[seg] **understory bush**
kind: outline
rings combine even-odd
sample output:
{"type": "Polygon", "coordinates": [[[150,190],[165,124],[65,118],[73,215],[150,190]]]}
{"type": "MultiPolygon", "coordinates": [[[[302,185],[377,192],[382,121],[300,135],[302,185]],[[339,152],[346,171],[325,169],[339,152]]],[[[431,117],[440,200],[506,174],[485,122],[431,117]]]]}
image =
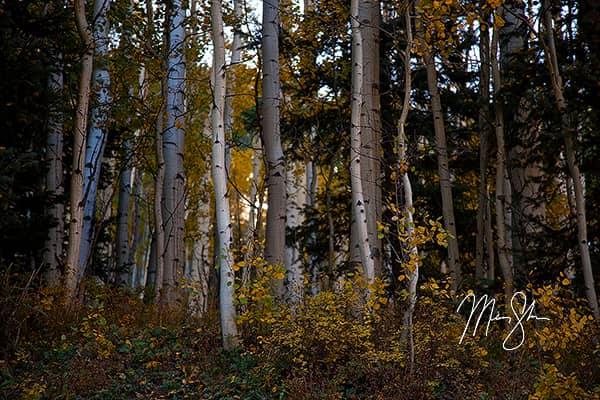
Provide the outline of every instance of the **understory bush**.
{"type": "Polygon", "coordinates": [[[243,304],[239,322],[244,344],[237,351],[225,352],[220,346],[219,315],[212,310],[200,319],[193,318],[180,309],[167,309],[146,303],[135,293],[90,285],[80,305],[66,307],[59,291],[14,286],[10,291],[4,288],[3,315],[13,317],[8,322],[19,321],[19,340],[4,341],[0,363],[0,398],[17,399],[286,399],[600,399],[600,373],[597,366],[600,359],[599,330],[582,301],[569,297],[568,284],[561,276],[555,283],[538,288],[527,288],[528,295],[535,300],[538,315],[548,317],[548,321],[525,322],[526,337],[523,345],[514,351],[503,350],[502,341],[508,331],[499,323],[492,324],[486,336],[484,324],[475,335],[469,334],[459,343],[466,321],[465,316],[456,312],[457,300],[448,293],[446,281],[426,280],[421,284],[414,320],[415,364],[411,374],[403,324],[404,303],[400,298],[390,297],[385,287],[378,283],[368,288],[357,278],[339,282],[334,290],[306,297],[303,303],[293,307],[276,305],[260,287],[243,304]]]}

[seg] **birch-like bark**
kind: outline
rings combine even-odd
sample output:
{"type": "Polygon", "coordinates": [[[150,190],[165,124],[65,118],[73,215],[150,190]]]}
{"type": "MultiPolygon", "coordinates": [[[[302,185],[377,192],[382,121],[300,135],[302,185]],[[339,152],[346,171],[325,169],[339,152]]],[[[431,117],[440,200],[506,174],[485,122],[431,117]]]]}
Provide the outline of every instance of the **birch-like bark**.
{"type": "Polygon", "coordinates": [[[63,255],[64,225],[64,202],[63,166],[62,162],[63,154],[63,114],[61,110],[61,103],[63,87],[63,72],[62,55],[57,53],[55,68],[51,72],[48,79],[48,88],[51,92],[53,99],[50,104],[47,125],[46,161],[48,169],[46,177],[46,189],[52,202],[46,213],[53,223],[48,232],[48,237],[45,243],[43,253],[45,269],[45,278],[49,287],[57,287],[60,283],[60,272],[59,268],[63,255]]]}
{"type": "Polygon", "coordinates": [[[220,0],[211,0],[211,21],[213,45],[213,65],[211,77],[213,100],[213,105],[211,113],[212,129],[212,151],[213,155],[212,164],[213,183],[215,192],[215,202],[218,238],[219,247],[216,252],[220,274],[220,309],[223,347],[227,350],[237,347],[239,343],[234,302],[235,288],[234,290],[235,277],[233,267],[233,258],[230,250],[231,238],[231,232],[229,200],[227,189],[226,163],[225,154],[226,148],[224,119],[225,107],[226,85],[225,47],[222,14],[222,5],[220,0]]]}
{"type": "Polygon", "coordinates": [[[545,55],[545,61],[549,69],[554,96],[558,111],[561,115],[562,127],[565,144],[565,150],[568,168],[572,179],[575,198],[577,229],[577,234],[584,278],[585,291],[588,302],[593,314],[596,319],[600,318],[600,312],[595,287],[587,233],[587,223],[585,209],[585,200],[583,184],[583,177],[580,171],[575,151],[576,135],[569,118],[567,101],[564,95],[563,82],[558,63],[550,7],[547,1],[543,1],[542,6],[545,41],[544,45],[545,55]]]}
{"type": "Polygon", "coordinates": [[[380,84],[380,77],[379,62],[380,58],[379,43],[380,9],[379,0],[361,0],[359,4],[359,19],[361,26],[363,61],[363,87],[362,91],[363,101],[361,113],[361,173],[367,221],[367,230],[371,256],[373,260],[375,276],[382,276],[382,241],[379,237],[377,222],[381,221],[382,205],[381,174],[381,107],[379,90],[380,84]]]}
{"type": "Polygon", "coordinates": [[[351,0],[352,51],[352,84],[351,117],[350,176],[355,230],[357,239],[355,244],[358,248],[365,279],[368,285],[374,283],[375,273],[374,264],[368,237],[367,216],[363,191],[363,184],[361,170],[362,152],[362,137],[361,114],[364,101],[363,94],[363,52],[362,27],[359,14],[360,0],[351,0]]]}
{"type": "MultiPolygon", "coordinates": [[[[196,213],[197,231],[194,237],[191,249],[190,260],[190,277],[193,289],[189,297],[189,308],[191,315],[199,317],[208,311],[210,263],[211,207],[211,196],[209,195],[199,200],[196,213]]],[[[200,180],[199,185],[203,188],[210,189],[211,168],[207,167],[204,174],[200,180]]],[[[212,142],[211,117],[205,118],[203,129],[203,136],[212,142]]]]}
{"type": "MultiPolygon", "coordinates": [[[[267,172],[267,179],[268,195],[267,200],[268,206],[266,222],[265,257],[268,264],[284,268],[285,258],[286,190],[286,172],[285,160],[281,142],[280,127],[280,98],[281,92],[279,70],[279,0],[263,1],[262,42],[262,59],[263,65],[262,96],[262,130],[267,172]]],[[[284,291],[284,282],[279,280],[274,283],[274,294],[279,300],[283,299],[284,291]]]]}
{"type": "Polygon", "coordinates": [[[408,307],[404,315],[404,325],[408,334],[409,342],[410,367],[411,375],[414,371],[415,351],[413,329],[413,317],[417,299],[417,288],[419,273],[419,254],[415,239],[413,212],[414,208],[411,182],[408,175],[408,162],[406,153],[407,149],[405,130],[405,126],[410,108],[410,98],[412,89],[411,68],[411,51],[413,43],[412,30],[410,14],[410,7],[407,7],[405,14],[405,20],[407,44],[405,50],[404,62],[405,78],[405,93],[403,101],[402,110],[398,125],[398,139],[399,169],[404,195],[404,211],[405,215],[404,226],[408,241],[408,248],[409,260],[405,268],[405,274],[408,279],[408,307]]]}
{"type": "Polygon", "coordinates": [[[184,298],[183,292],[178,285],[179,280],[183,277],[185,261],[184,226],[184,194],[185,180],[183,164],[184,155],[185,101],[185,50],[184,46],[185,34],[185,11],[183,7],[183,0],[173,0],[167,9],[169,36],[167,67],[166,125],[162,137],[162,148],[164,159],[164,182],[162,196],[163,218],[165,238],[165,248],[163,285],[165,290],[164,299],[169,305],[184,298]]]}
{"type": "Polygon", "coordinates": [[[491,62],[494,90],[495,124],[495,132],[497,148],[496,153],[496,170],[495,193],[496,228],[497,234],[496,239],[498,256],[500,267],[504,280],[504,299],[507,307],[513,295],[513,275],[508,253],[507,240],[505,208],[507,198],[505,189],[506,189],[505,176],[506,166],[504,132],[504,107],[500,96],[501,82],[498,59],[498,43],[499,33],[497,28],[495,28],[492,37],[492,53],[491,62]]]}
{"type": "MultiPolygon", "coordinates": [[[[438,82],[434,56],[432,54],[428,44],[425,40],[424,29],[421,21],[417,21],[417,32],[420,42],[420,49],[423,54],[423,59],[426,67],[428,88],[430,96],[434,127],[438,162],[438,171],[442,200],[444,227],[448,234],[447,242],[448,244],[448,263],[452,279],[452,290],[456,291],[461,282],[461,270],[459,262],[459,251],[454,213],[452,190],[448,157],[448,152],[443,112],[438,87],[438,82]]],[[[419,15],[419,5],[417,1],[415,6],[417,18],[419,15]]]]}
{"type": "Polygon", "coordinates": [[[82,58],[79,80],[77,104],[74,125],[73,154],[71,171],[70,194],[70,208],[69,239],[64,280],[66,296],[71,299],[75,297],[77,290],[78,278],[81,241],[83,224],[83,174],[85,163],[85,153],[88,112],[90,96],[90,87],[93,67],[94,43],[92,32],[86,17],[84,0],[75,0],[74,6],[76,22],[79,34],[84,46],[85,52],[82,58]]]}
{"type": "Polygon", "coordinates": [[[112,100],[109,93],[110,79],[107,60],[109,39],[108,35],[109,29],[108,11],[111,5],[111,0],[94,0],[94,36],[95,53],[93,77],[95,102],[90,113],[90,123],[86,147],[84,177],[84,213],[82,237],[79,263],[81,267],[78,276],[78,281],[80,282],[91,257],[94,238],[94,224],[96,208],[96,197],[98,189],[102,159],[106,142],[108,126],[108,117],[112,100]]]}
{"type": "MultiPolygon", "coordinates": [[[[286,180],[287,186],[287,192],[286,215],[288,234],[293,232],[303,224],[304,220],[304,210],[306,206],[307,195],[306,168],[301,161],[293,161],[288,164],[287,176],[286,180]]],[[[304,290],[304,261],[299,240],[293,236],[286,242],[286,299],[289,304],[296,305],[302,301],[304,290]]]]}
{"type": "Polygon", "coordinates": [[[140,205],[144,198],[143,172],[137,168],[133,168],[133,192],[132,223],[132,239],[129,251],[129,258],[128,263],[131,267],[131,276],[130,280],[132,289],[143,288],[146,272],[144,266],[143,258],[140,249],[143,249],[145,244],[146,230],[147,225],[142,214],[143,209],[140,205]]]}

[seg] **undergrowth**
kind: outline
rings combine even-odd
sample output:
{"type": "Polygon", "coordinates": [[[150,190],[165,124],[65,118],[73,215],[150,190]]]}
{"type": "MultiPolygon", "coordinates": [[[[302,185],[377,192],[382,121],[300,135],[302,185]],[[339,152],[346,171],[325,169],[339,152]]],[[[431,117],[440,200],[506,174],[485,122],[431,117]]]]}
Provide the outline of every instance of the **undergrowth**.
{"type": "Polygon", "coordinates": [[[369,298],[357,281],[345,281],[337,289],[310,298],[294,309],[255,306],[252,301],[265,301],[264,297],[247,300],[240,320],[244,346],[235,352],[224,352],[220,346],[219,318],[215,311],[195,320],[179,309],[164,309],[140,300],[139,294],[89,286],[85,297],[78,306],[66,306],[59,290],[25,288],[21,276],[10,289],[5,284],[2,300],[2,358],[0,362],[0,398],[15,399],[421,399],[600,399],[598,325],[588,317],[584,304],[565,295],[561,281],[541,288],[527,288],[538,304],[538,314],[550,317],[550,322],[526,325],[526,341],[518,350],[508,352],[502,349],[502,338],[507,334],[504,327],[493,324],[487,337],[482,328],[476,336],[466,335],[461,345],[458,341],[465,326],[465,316],[456,312],[456,301],[450,297],[445,282],[431,280],[422,284],[415,319],[416,364],[412,376],[407,360],[402,321],[402,301],[391,299],[381,286],[373,287],[369,298]]]}

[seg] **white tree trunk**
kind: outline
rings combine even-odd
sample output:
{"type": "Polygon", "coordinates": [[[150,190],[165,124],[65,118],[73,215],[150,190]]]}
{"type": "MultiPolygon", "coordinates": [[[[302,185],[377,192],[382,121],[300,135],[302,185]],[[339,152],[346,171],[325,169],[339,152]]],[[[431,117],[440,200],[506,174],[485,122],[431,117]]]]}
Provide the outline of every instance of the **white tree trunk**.
{"type": "MultiPolygon", "coordinates": [[[[279,110],[280,104],[279,49],[279,0],[263,1],[262,46],[263,75],[262,84],[263,95],[262,112],[263,118],[262,122],[265,156],[267,168],[268,205],[266,227],[265,258],[268,264],[284,268],[285,258],[285,230],[286,208],[286,186],[285,182],[286,174],[285,159],[281,143],[279,110]]],[[[277,298],[282,300],[284,293],[283,281],[274,282],[274,291],[277,298]]]]}
{"type": "Polygon", "coordinates": [[[96,198],[100,177],[101,164],[107,137],[108,124],[108,117],[112,100],[109,93],[110,79],[107,60],[109,39],[108,35],[109,29],[108,11],[110,7],[111,0],[94,0],[94,35],[95,54],[93,78],[95,103],[91,110],[89,131],[86,146],[84,177],[84,213],[82,237],[79,263],[81,267],[78,277],[79,282],[83,277],[84,271],[90,261],[94,237],[94,223],[96,208],[96,198]]]}
{"type": "MultiPolygon", "coordinates": [[[[287,190],[286,217],[287,229],[292,232],[303,224],[304,220],[304,210],[307,204],[307,193],[306,168],[300,160],[288,163],[287,178],[286,177],[287,190]]],[[[300,241],[293,236],[286,245],[286,300],[293,305],[297,305],[302,301],[304,289],[304,260],[300,241]]]]}
{"type": "Polygon", "coordinates": [[[184,194],[185,180],[183,164],[184,155],[185,99],[185,50],[184,46],[185,34],[184,24],[185,16],[185,10],[183,6],[183,0],[174,0],[168,8],[169,28],[169,50],[167,60],[167,85],[168,89],[166,107],[166,126],[162,136],[162,141],[164,160],[164,180],[162,205],[163,209],[163,219],[165,231],[165,259],[163,283],[165,291],[165,301],[170,304],[183,298],[183,293],[178,286],[179,280],[183,277],[185,260],[184,249],[184,194]]]}
{"type": "MultiPolygon", "coordinates": [[[[193,239],[190,257],[190,279],[193,289],[189,297],[189,308],[191,315],[198,317],[205,314],[208,310],[210,266],[210,254],[211,212],[211,196],[205,196],[205,198],[200,199],[196,206],[197,224],[197,231],[193,239]]],[[[205,172],[199,183],[200,187],[207,190],[210,186],[211,172],[210,166],[205,172]]],[[[204,123],[203,132],[204,137],[211,140],[212,136],[211,127],[211,119],[207,118],[204,123]]]]}
{"type": "Polygon", "coordinates": [[[46,187],[52,202],[47,212],[54,225],[49,229],[48,236],[44,246],[45,279],[50,288],[60,285],[60,272],[59,268],[63,255],[64,225],[64,203],[62,199],[64,191],[63,176],[63,114],[60,109],[63,87],[63,74],[62,55],[57,53],[56,68],[50,74],[48,81],[48,88],[55,98],[51,103],[47,122],[48,126],[46,149],[46,160],[48,168],[46,179],[46,187]]]}
{"type": "Polygon", "coordinates": [[[573,181],[575,200],[578,240],[584,278],[585,291],[588,303],[596,319],[600,318],[600,313],[597,294],[596,294],[587,233],[587,226],[583,180],[576,157],[575,150],[576,136],[569,120],[567,102],[564,96],[562,76],[558,64],[551,13],[547,1],[543,1],[541,7],[544,11],[543,18],[545,34],[545,60],[550,72],[552,86],[557,107],[562,117],[562,126],[565,143],[565,150],[569,172],[573,181]]]}
{"type": "MultiPolygon", "coordinates": [[[[425,39],[422,21],[417,21],[417,31],[421,44],[421,48],[427,72],[427,78],[428,88],[431,99],[431,105],[436,141],[436,147],[438,162],[438,172],[440,184],[444,222],[444,227],[448,234],[448,263],[452,278],[452,289],[456,291],[461,281],[461,270],[459,260],[459,251],[454,213],[447,144],[444,121],[444,116],[442,108],[438,85],[437,73],[434,58],[425,39]]],[[[419,16],[418,10],[419,4],[415,5],[417,12],[415,13],[419,16]]]]}
{"type": "Polygon", "coordinates": [[[401,177],[404,194],[404,205],[403,210],[405,214],[404,227],[407,235],[409,260],[405,269],[405,274],[408,279],[409,303],[408,307],[404,315],[404,324],[405,328],[408,333],[409,343],[410,366],[411,374],[414,370],[414,362],[415,354],[413,330],[413,317],[417,299],[417,288],[419,273],[419,255],[417,246],[415,242],[415,238],[413,214],[413,201],[412,188],[408,173],[407,147],[405,131],[405,126],[410,108],[410,100],[412,88],[411,69],[411,51],[413,43],[411,19],[409,6],[405,13],[405,20],[407,44],[404,57],[405,59],[405,92],[401,115],[398,124],[398,136],[399,172],[401,177]]]}
{"type": "Polygon", "coordinates": [[[74,126],[73,153],[70,188],[70,210],[69,239],[64,282],[67,297],[73,299],[77,293],[77,279],[80,266],[79,261],[83,223],[83,186],[84,152],[86,144],[86,135],[91,82],[93,66],[93,36],[85,14],[85,0],[76,0],[74,4],[76,21],[79,34],[83,42],[85,50],[81,63],[82,67],[80,71],[77,105],[74,126]]]}
{"type": "Polygon", "coordinates": [[[212,80],[213,105],[211,116],[213,137],[212,146],[213,159],[212,164],[213,183],[215,192],[215,202],[219,248],[217,250],[220,275],[220,300],[221,322],[223,345],[226,350],[237,347],[239,343],[234,302],[235,289],[234,291],[235,276],[233,269],[233,258],[230,250],[231,238],[231,231],[229,201],[227,186],[225,151],[226,145],[224,119],[226,88],[225,49],[222,14],[222,5],[220,0],[211,0],[211,21],[214,52],[213,57],[212,80]]]}
{"type": "Polygon", "coordinates": [[[495,183],[496,197],[495,203],[496,217],[496,225],[497,235],[496,239],[498,255],[500,267],[504,280],[504,300],[508,306],[513,294],[513,275],[509,257],[507,240],[506,217],[505,212],[507,199],[506,188],[506,179],[505,177],[506,165],[504,135],[504,109],[501,98],[499,95],[501,88],[501,80],[498,62],[498,40],[499,36],[498,29],[494,29],[492,40],[492,53],[491,62],[494,90],[495,122],[495,133],[497,146],[496,155],[496,179],[495,183]]]}
{"type": "Polygon", "coordinates": [[[367,221],[367,215],[363,191],[363,184],[361,171],[362,151],[362,140],[361,113],[364,101],[362,92],[363,88],[363,56],[362,27],[360,22],[359,7],[360,0],[351,0],[352,51],[352,78],[351,123],[350,171],[352,198],[352,204],[355,221],[356,245],[359,251],[365,279],[368,284],[373,284],[375,276],[374,264],[369,243],[367,221]]]}

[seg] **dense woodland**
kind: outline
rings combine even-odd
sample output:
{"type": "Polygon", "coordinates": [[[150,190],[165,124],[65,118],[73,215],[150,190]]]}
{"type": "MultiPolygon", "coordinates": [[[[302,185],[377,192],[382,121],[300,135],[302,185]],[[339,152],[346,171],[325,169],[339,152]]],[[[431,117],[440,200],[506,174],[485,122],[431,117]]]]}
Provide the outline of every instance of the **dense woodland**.
{"type": "Polygon", "coordinates": [[[0,0],[0,397],[10,399],[575,399],[600,398],[600,285],[600,4],[594,0],[274,0],[250,2],[245,0],[0,0]]]}

